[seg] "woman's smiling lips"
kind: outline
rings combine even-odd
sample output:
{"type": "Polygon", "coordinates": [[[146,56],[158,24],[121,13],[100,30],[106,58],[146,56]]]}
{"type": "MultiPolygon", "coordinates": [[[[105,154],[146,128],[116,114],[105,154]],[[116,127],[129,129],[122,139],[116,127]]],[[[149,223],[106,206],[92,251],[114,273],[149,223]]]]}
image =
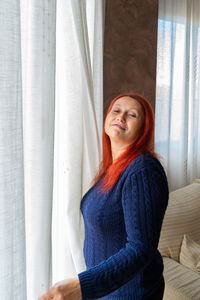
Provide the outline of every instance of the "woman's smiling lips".
{"type": "Polygon", "coordinates": [[[112,126],[115,126],[123,130],[127,129],[126,128],[121,126],[122,125],[116,124],[112,124],[112,126]]]}

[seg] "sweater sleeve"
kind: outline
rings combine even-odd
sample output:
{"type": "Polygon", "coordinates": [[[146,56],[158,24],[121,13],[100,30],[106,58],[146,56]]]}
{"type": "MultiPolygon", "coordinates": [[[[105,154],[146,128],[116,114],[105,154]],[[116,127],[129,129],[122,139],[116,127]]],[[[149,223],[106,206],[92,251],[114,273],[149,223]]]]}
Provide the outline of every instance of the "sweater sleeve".
{"type": "Polygon", "coordinates": [[[168,201],[168,187],[166,177],[164,172],[156,167],[152,168],[144,167],[135,174],[128,174],[122,189],[122,204],[127,237],[126,246],[106,260],[91,268],[78,274],[82,295],[82,299],[90,299],[99,298],[109,294],[123,285],[133,278],[136,274],[144,269],[151,261],[157,249],[163,220],[168,201]]]}

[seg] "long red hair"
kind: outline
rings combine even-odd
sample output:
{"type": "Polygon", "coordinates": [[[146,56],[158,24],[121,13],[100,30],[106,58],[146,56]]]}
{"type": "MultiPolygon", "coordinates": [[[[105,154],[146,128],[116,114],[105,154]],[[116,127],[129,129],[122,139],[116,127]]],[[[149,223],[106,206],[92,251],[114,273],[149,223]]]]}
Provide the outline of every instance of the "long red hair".
{"type": "Polygon", "coordinates": [[[117,161],[113,162],[111,147],[110,139],[105,130],[105,118],[104,122],[103,131],[102,141],[103,145],[103,158],[100,164],[99,169],[93,181],[94,185],[96,183],[104,176],[101,185],[101,191],[106,192],[112,188],[118,179],[120,175],[129,164],[138,156],[143,153],[152,153],[156,157],[158,157],[154,150],[154,133],[155,123],[154,112],[149,102],[142,96],[136,93],[128,93],[119,95],[112,100],[107,111],[106,118],[116,100],[122,97],[128,96],[134,99],[140,103],[142,107],[144,116],[143,126],[142,130],[142,134],[130,145],[127,148],[116,160],[117,161]]]}

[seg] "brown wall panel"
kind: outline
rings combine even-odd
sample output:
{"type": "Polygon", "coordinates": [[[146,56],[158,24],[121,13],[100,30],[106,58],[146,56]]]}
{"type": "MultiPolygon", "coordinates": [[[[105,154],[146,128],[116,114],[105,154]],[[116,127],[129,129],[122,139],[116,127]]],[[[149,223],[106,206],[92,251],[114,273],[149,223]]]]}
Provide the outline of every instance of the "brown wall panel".
{"type": "Polygon", "coordinates": [[[154,109],[155,103],[156,69],[157,39],[158,0],[106,0],[105,24],[104,43],[104,116],[108,107],[110,100],[121,93],[135,91],[145,96],[151,103],[154,109]]]}

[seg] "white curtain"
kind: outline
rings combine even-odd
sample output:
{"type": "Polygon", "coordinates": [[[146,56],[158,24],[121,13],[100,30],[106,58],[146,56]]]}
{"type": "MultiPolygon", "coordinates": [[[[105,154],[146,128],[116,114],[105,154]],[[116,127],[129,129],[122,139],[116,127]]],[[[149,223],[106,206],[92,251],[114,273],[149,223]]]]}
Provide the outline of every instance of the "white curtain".
{"type": "Polygon", "coordinates": [[[20,37],[20,7],[18,1],[8,1],[6,2],[0,1],[0,82],[0,299],[26,299],[26,273],[25,250],[25,235],[24,180],[23,155],[23,138],[22,115],[22,83],[20,37]]]}
{"type": "Polygon", "coordinates": [[[161,156],[167,172],[169,182],[170,190],[174,190],[192,182],[196,178],[200,178],[200,0],[159,0],[158,40],[157,55],[156,118],[156,134],[155,138],[156,150],[161,156]]]}
{"type": "Polygon", "coordinates": [[[102,100],[103,84],[102,78],[103,28],[103,16],[104,6],[102,1],[95,1],[91,0],[87,1],[72,0],[66,6],[66,0],[57,0],[57,21],[56,82],[56,104],[55,149],[53,215],[53,224],[52,228],[53,240],[53,282],[61,280],[85,269],[85,266],[82,253],[84,232],[82,217],[80,211],[80,200],[82,196],[88,189],[91,181],[96,171],[100,160],[101,150],[99,141],[102,134],[103,112],[102,100]]]}
{"type": "Polygon", "coordinates": [[[0,151],[0,192],[1,196],[0,205],[0,299],[15,300],[34,300],[44,293],[57,281],[74,276],[85,268],[83,253],[84,228],[80,208],[80,202],[83,195],[87,190],[96,171],[101,155],[100,139],[102,128],[102,73],[104,6],[104,1],[82,0],[43,0],[8,0],[0,2],[0,151]]]}

